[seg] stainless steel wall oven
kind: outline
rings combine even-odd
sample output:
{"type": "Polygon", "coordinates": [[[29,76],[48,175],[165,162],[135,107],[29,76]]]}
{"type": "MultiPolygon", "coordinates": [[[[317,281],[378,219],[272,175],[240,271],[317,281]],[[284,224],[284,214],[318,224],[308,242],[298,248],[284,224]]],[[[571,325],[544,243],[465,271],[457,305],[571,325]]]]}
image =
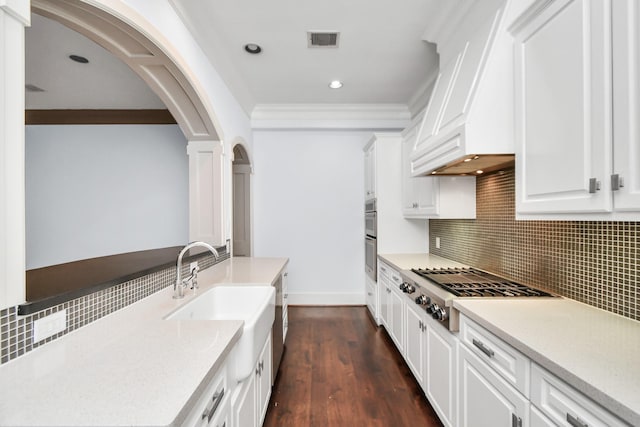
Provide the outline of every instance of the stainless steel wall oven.
{"type": "Polygon", "coordinates": [[[365,201],[365,272],[373,281],[377,281],[377,228],[376,205],[376,199],[373,199],[365,201]]]}

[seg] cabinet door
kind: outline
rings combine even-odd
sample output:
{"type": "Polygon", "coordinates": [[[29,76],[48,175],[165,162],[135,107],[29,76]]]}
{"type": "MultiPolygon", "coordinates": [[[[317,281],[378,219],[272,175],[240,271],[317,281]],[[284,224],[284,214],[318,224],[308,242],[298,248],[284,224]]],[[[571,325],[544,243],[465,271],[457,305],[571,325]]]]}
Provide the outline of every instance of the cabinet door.
{"type": "Polygon", "coordinates": [[[257,427],[257,423],[258,417],[257,412],[256,389],[256,381],[257,375],[250,375],[245,384],[239,385],[242,389],[239,396],[236,401],[232,404],[233,408],[233,415],[234,421],[233,425],[237,427],[257,427]]]}
{"type": "Polygon", "coordinates": [[[391,309],[390,318],[391,316],[390,335],[395,342],[399,352],[404,355],[404,304],[403,297],[393,290],[389,294],[389,305],[391,309]]]}
{"type": "Polygon", "coordinates": [[[377,294],[376,283],[374,282],[367,276],[365,279],[366,281],[366,300],[367,306],[373,318],[377,323],[378,319],[377,308],[377,294]]]}
{"type": "Polygon", "coordinates": [[[426,328],[423,319],[422,311],[418,311],[418,307],[408,302],[406,309],[406,326],[405,359],[409,367],[413,373],[417,381],[422,385],[424,384],[424,372],[425,350],[424,345],[426,328]]]}
{"type": "Polygon", "coordinates": [[[372,144],[365,152],[365,201],[376,197],[376,184],[375,180],[376,170],[376,157],[375,144],[372,144]]]}
{"type": "Polygon", "coordinates": [[[415,139],[416,138],[404,140],[402,146],[402,172],[403,176],[402,183],[402,200],[403,216],[411,218],[426,218],[430,216],[438,214],[437,203],[438,189],[437,182],[437,178],[427,177],[412,177],[410,156],[413,150],[415,139]]]}
{"type": "Polygon", "coordinates": [[[386,330],[390,333],[390,322],[389,315],[390,311],[389,306],[389,295],[391,291],[388,286],[385,279],[383,279],[379,275],[379,281],[378,285],[379,295],[380,317],[381,324],[385,326],[386,330]]]}
{"type": "Polygon", "coordinates": [[[549,2],[538,2],[517,21],[513,32],[515,37],[516,134],[517,212],[524,213],[606,212],[611,210],[610,179],[612,134],[611,33],[610,1],[596,0],[557,0],[549,2]]]}
{"type": "Polygon", "coordinates": [[[428,325],[425,344],[426,350],[425,387],[426,394],[432,406],[445,426],[451,427],[456,425],[457,397],[457,365],[458,343],[457,337],[428,317],[428,325]]]}
{"type": "Polygon", "coordinates": [[[272,342],[271,335],[269,335],[260,354],[257,367],[258,371],[256,388],[257,404],[257,412],[258,416],[257,421],[257,425],[262,426],[268,408],[269,400],[271,395],[272,361],[272,342]]]}
{"type": "Polygon", "coordinates": [[[527,427],[529,423],[529,404],[528,400],[492,371],[484,362],[479,359],[462,344],[460,348],[459,391],[460,419],[459,426],[464,427],[527,427]]]}
{"type": "Polygon", "coordinates": [[[638,118],[640,114],[640,6],[637,0],[616,0],[612,2],[613,36],[613,65],[614,115],[613,119],[614,133],[614,166],[613,173],[618,175],[623,181],[623,186],[618,190],[614,192],[614,209],[620,211],[640,211],[640,122],[638,118]]]}

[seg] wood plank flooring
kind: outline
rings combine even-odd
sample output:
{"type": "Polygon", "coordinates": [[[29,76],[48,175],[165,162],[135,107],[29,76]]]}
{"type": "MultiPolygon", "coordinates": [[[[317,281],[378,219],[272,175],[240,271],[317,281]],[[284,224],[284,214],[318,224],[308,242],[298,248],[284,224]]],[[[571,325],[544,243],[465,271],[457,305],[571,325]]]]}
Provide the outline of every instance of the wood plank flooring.
{"type": "Polygon", "coordinates": [[[265,421],[264,427],[300,427],[414,426],[438,427],[442,425],[387,333],[381,328],[377,328],[368,313],[366,307],[288,307],[289,328],[284,356],[273,391],[265,421]]]}

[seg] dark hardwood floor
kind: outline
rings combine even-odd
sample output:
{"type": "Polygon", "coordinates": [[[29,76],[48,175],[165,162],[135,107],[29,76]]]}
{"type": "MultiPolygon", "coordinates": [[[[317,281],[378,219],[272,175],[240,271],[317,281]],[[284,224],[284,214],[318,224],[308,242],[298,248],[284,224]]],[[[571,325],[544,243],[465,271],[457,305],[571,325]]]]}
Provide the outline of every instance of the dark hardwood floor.
{"type": "Polygon", "coordinates": [[[381,328],[377,328],[368,313],[366,307],[288,307],[289,329],[286,341],[286,349],[273,391],[265,421],[264,427],[347,426],[442,426],[435,413],[387,333],[381,328]]]}

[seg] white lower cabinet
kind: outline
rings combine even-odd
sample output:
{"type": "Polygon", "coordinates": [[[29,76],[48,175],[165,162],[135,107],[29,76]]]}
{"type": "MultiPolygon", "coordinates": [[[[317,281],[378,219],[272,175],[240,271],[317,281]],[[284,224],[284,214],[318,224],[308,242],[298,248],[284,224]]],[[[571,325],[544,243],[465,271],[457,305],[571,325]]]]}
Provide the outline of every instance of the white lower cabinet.
{"type": "Polygon", "coordinates": [[[464,345],[460,345],[459,386],[460,393],[459,397],[460,413],[459,426],[464,427],[529,427],[529,404],[528,400],[484,362],[464,345]]]}
{"type": "Polygon", "coordinates": [[[228,421],[229,417],[230,390],[228,384],[228,364],[226,361],[218,371],[213,380],[211,380],[205,391],[191,410],[189,414],[182,425],[184,427],[191,427],[195,426],[202,427],[221,427],[230,425],[228,421]]]}
{"type": "Polygon", "coordinates": [[[575,427],[616,427],[628,425],[606,410],[552,374],[534,363],[532,369],[531,401],[551,422],[560,425],[569,425],[575,427]]]}
{"type": "Polygon", "coordinates": [[[234,427],[259,427],[263,424],[271,394],[272,347],[272,338],[270,333],[267,339],[256,363],[254,374],[238,385],[234,393],[231,404],[232,408],[233,424],[234,427]]]}
{"type": "Polygon", "coordinates": [[[374,320],[378,323],[378,298],[377,283],[368,276],[366,278],[366,294],[365,298],[367,306],[374,320]]]}
{"type": "Polygon", "coordinates": [[[388,331],[391,337],[394,341],[399,351],[403,354],[404,350],[404,306],[403,295],[401,295],[399,290],[397,291],[392,288],[389,294],[389,301],[388,306],[391,310],[390,319],[390,325],[388,331]]]}
{"type": "Polygon", "coordinates": [[[396,345],[401,354],[404,354],[404,340],[405,334],[404,307],[403,296],[398,286],[403,282],[399,273],[384,263],[379,262],[378,267],[378,289],[380,313],[379,315],[381,322],[396,345]]]}
{"type": "Polygon", "coordinates": [[[535,406],[531,405],[530,408],[530,427],[556,427],[556,424],[554,423],[539,410],[535,406]]]}
{"type": "Polygon", "coordinates": [[[425,348],[427,326],[424,321],[424,311],[418,306],[408,303],[405,310],[406,320],[405,360],[419,384],[424,384],[424,373],[426,358],[425,348]]]}
{"type": "Polygon", "coordinates": [[[427,315],[427,327],[425,344],[426,348],[425,377],[424,390],[432,406],[445,426],[452,427],[457,425],[457,389],[458,337],[450,332],[427,315]]]}

